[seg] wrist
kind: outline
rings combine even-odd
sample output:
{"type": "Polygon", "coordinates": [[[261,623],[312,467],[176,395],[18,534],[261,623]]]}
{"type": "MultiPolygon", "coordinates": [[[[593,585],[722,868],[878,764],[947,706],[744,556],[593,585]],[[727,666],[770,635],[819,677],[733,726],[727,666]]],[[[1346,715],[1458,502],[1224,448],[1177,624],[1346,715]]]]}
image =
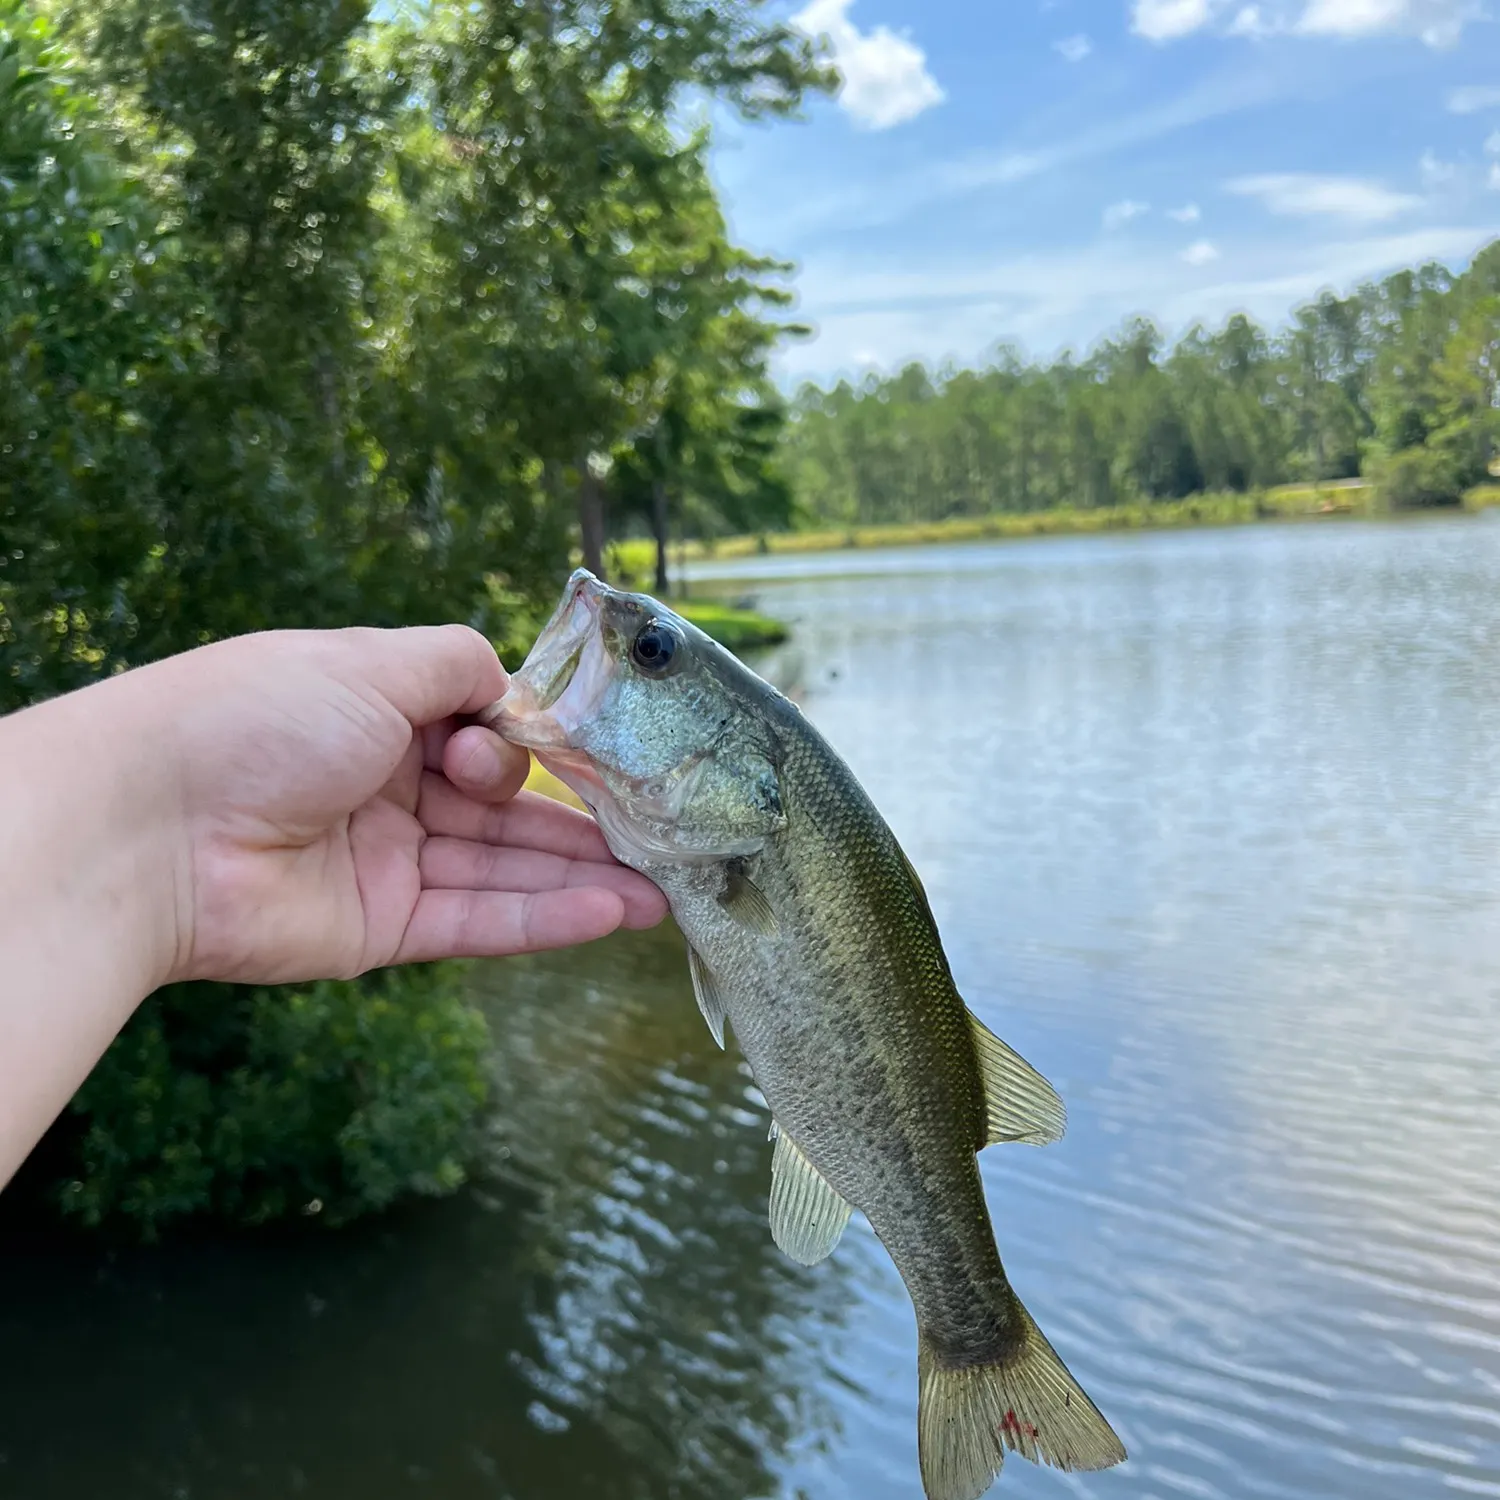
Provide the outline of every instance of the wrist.
{"type": "Polygon", "coordinates": [[[7,784],[0,794],[7,847],[22,857],[1,875],[14,916],[27,924],[28,946],[53,955],[58,972],[79,976],[82,988],[117,991],[126,1012],[151,991],[177,976],[188,944],[186,840],[175,766],[163,748],[162,715],[151,708],[150,669],[120,675],[0,721],[0,737],[7,784]]]}

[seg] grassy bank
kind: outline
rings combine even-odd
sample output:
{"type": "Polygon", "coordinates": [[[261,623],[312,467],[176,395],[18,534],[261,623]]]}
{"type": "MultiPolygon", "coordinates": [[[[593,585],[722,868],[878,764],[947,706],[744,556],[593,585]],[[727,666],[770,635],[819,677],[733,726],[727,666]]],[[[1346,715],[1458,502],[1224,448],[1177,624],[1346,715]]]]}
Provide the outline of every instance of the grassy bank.
{"type": "Polygon", "coordinates": [[[678,600],[672,602],[673,609],[726,648],[737,653],[779,644],[787,638],[787,629],[782,622],[754,611],[705,601],[678,600]]]}
{"type": "MultiPolygon", "coordinates": [[[[1318,485],[1291,485],[1248,494],[1204,494],[1180,500],[1093,508],[1063,507],[1042,511],[953,518],[941,521],[830,528],[684,542],[669,549],[673,564],[712,558],[726,560],[769,553],[797,553],[1141,529],[1243,524],[1259,520],[1370,513],[1373,508],[1373,487],[1360,482],[1340,482],[1318,485]]],[[[649,577],[654,565],[654,543],[632,539],[614,545],[610,560],[623,575],[649,577]]]]}

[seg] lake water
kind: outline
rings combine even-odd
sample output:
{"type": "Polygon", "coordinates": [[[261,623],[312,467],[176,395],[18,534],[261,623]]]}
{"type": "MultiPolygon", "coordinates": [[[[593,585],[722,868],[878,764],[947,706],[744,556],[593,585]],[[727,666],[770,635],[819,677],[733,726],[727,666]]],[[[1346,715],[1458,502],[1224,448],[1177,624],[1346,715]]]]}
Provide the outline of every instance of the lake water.
{"type": "MultiPolygon", "coordinates": [[[[1500,1493],[1500,525],[1434,521],[1136,535],[760,562],[745,591],[796,626],[792,645],[767,664],[855,767],[923,874],[961,989],[980,1016],[1054,1080],[1071,1110],[1067,1139],[1045,1150],[996,1146],[981,1158],[1001,1249],[1017,1290],[1132,1450],[1126,1467],[1069,1477],[1010,1460],[996,1496],[1412,1498],[1500,1493]]],[[[107,1255],[88,1249],[13,1250],[0,1291],[0,1491],[9,1500],[266,1500],[281,1496],[656,1500],[915,1500],[915,1334],[899,1280],[858,1216],[834,1257],[809,1271],[780,1258],[765,1229],[766,1117],[733,1051],[718,1053],[696,1013],[677,936],[667,928],[567,955],[476,968],[474,985],[494,1024],[497,1105],[486,1172],[469,1192],[333,1236],[297,1235],[107,1255]]]]}

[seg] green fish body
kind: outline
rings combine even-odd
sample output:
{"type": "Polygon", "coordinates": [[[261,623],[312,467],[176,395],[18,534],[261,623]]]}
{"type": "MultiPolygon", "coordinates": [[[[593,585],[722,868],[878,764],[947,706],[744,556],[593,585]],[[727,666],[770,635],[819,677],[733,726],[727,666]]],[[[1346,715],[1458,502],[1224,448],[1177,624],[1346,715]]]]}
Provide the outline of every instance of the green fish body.
{"type": "Polygon", "coordinates": [[[928,1500],[975,1500],[993,1483],[1008,1449],[1064,1469],[1099,1469],[1124,1460],[1124,1447],[1041,1334],[1006,1279],[985,1201],[975,1153],[994,1141],[1050,1142],[1063,1134],[1065,1111],[1050,1084],[971,1015],[955,987],[931,911],[915,871],[851,771],[794,705],[727,652],[651,598],[613,591],[580,570],[507,694],[488,716],[506,736],[529,747],[593,809],[614,854],[660,886],[686,939],[698,1005],[720,1045],[727,1019],[774,1117],[770,1226],[779,1247],[810,1265],[833,1250],[853,1208],[861,1210],[898,1268],[916,1309],[919,1339],[919,1453],[928,1500]]]}

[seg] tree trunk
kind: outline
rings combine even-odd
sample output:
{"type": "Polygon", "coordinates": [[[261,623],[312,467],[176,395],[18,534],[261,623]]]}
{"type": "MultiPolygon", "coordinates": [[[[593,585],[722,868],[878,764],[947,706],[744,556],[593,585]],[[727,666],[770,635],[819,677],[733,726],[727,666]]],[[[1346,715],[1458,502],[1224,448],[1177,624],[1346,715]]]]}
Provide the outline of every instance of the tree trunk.
{"type": "Polygon", "coordinates": [[[669,590],[668,563],[668,548],[669,516],[667,491],[664,481],[658,478],[653,481],[652,498],[652,529],[656,544],[656,565],[655,590],[659,597],[665,598],[669,590]]]}
{"type": "Polygon", "coordinates": [[[604,503],[601,485],[589,464],[587,455],[582,455],[578,462],[579,483],[578,498],[583,565],[601,579],[604,575],[603,555],[604,539],[604,503]]]}

